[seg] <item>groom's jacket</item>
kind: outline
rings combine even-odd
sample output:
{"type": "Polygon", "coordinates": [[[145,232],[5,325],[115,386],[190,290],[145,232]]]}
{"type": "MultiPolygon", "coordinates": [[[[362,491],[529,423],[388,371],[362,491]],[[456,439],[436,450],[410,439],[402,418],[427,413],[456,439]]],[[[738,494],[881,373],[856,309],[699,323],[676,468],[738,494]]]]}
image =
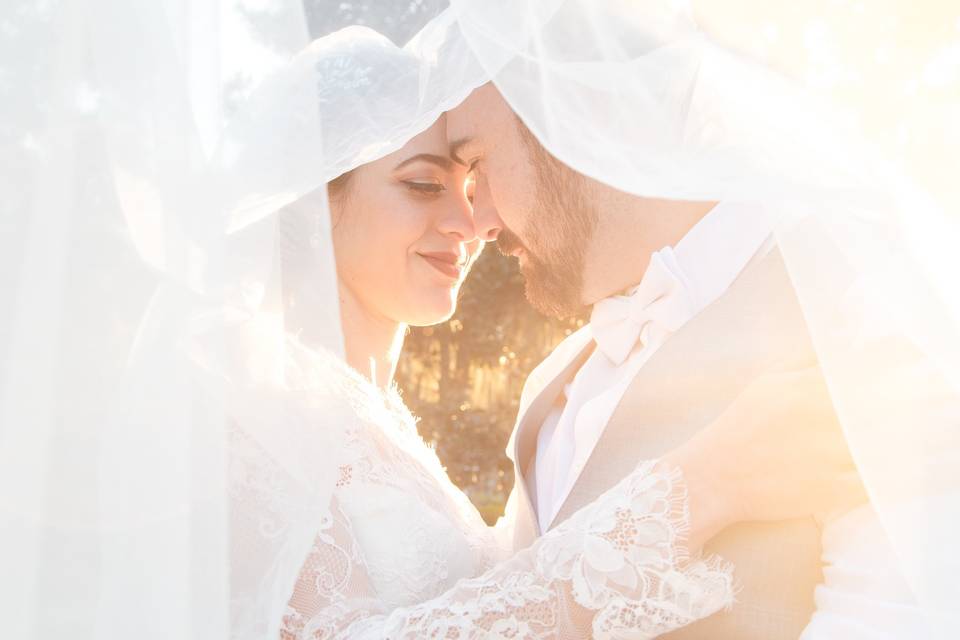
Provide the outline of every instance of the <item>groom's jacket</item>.
{"type": "MultiPolygon", "coordinates": [[[[774,250],[745,269],[725,293],[671,336],[634,377],[550,527],[555,527],[622,479],[642,460],[658,457],[684,442],[719,416],[752,381],[767,373],[814,367],[816,360],[804,321],[779,251],[774,250]]],[[[716,614],[665,637],[671,638],[770,640],[798,638],[814,610],[814,587],[821,581],[820,532],[813,518],[776,522],[741,523],[727,528],[707,544],[704,553],[715,553],[734,563],[739,592],[734,609],[716,614]]],[[[568,338],[531,374],[524,387],[518,419],[508,451],[515,465],[515,490],[511,497],[515,548],[528,546],[541,532],[536,517],[534,473],[538,431],[566,385],[591,351],[592,339],[588,326],[568,338]]]]}

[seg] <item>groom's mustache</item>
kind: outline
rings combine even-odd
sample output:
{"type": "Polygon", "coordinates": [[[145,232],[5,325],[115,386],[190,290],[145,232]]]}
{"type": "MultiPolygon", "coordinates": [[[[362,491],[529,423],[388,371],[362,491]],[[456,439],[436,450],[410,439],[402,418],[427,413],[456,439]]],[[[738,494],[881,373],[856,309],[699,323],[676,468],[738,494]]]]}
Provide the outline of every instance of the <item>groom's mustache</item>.
{"type": "Polygon", "coordinates": [[[522,249],[530,254],[526,247],[516,234],[505,228],[498,233],[496,240],[499,251],[504,255],[509,256],[515,255],[518,250],[522,249]]]}

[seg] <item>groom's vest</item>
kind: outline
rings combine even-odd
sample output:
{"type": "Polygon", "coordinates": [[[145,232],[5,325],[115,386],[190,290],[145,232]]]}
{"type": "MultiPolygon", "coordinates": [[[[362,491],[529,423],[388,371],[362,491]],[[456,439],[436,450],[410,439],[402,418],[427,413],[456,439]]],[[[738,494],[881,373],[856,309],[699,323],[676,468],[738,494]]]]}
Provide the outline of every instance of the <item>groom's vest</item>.
{"type": "MultiPolygon", "coordinates": [[[[551,527],[556,526],[628,474],[642,460],[658,457],[690,438],[722,413],[752,380],[766,373],[815,366],[815,358],[803,319],[779,252],[775,250],[746,269],[726,293],[668,339],[633,379],[551,527]]],[[[821,581],[820,532],[813,518],[767,523],[743,523],[731,526],[707,544],[705,553],[716,553],[735,564],[735,575],[739,589],[734,607],[664,637],[680,639],[728,640],[796,640],[814,612],[813,589],[821,581]]],[[[532,497],[536,494],[531,476],[538,431],[564,384],[569,381],[589,352],[592,340],[587,336],[561,347],[561,352],[552,354],[531,377],[525,389],[513,445],[517,491],[516,547],[528,546],[539,532],[532,497]]]]}

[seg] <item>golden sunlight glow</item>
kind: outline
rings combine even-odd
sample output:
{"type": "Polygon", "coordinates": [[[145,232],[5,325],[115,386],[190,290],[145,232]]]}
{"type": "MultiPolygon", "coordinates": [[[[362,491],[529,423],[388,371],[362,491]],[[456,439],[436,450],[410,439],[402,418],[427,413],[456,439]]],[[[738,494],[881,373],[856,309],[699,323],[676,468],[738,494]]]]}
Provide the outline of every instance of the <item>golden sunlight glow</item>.
{"type": "Polygon", "coordinates": [[[764,61],[844,108],[863,134],[912,179],[939,198],[940,205],[955,216],[960,208],[960,188],[956,185],[960,164],[960,3],[939,0],[808,0],[804,2],[771,2],[767,0],[730,0],[720,3],[703,0],[693,0],[693,11],[704,30],[721,43],[764,61]]]}

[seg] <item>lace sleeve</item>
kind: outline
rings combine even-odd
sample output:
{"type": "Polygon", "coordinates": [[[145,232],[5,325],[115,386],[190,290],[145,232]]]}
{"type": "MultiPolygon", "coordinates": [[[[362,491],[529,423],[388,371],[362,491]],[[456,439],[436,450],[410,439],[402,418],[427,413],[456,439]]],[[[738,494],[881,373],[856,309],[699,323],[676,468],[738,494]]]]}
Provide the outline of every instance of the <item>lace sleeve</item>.
{"type": "Polygon", "coordinates": [[[319,538],[298,583],[283,640],[331,638],[371,639],[430,638],[458,639],[496,637],[523,638],[653,638],[729,606],[733,600],[732,569],[718,559],[689,559],[683,547],[689,519],[680,470],[666,470],[654,462],[646,462],[613,488],[531,546],[478,577],[462,580],[441,596],[419,604],[386,611],[371,592],[346,518],[335,518],[319,538]]]}

